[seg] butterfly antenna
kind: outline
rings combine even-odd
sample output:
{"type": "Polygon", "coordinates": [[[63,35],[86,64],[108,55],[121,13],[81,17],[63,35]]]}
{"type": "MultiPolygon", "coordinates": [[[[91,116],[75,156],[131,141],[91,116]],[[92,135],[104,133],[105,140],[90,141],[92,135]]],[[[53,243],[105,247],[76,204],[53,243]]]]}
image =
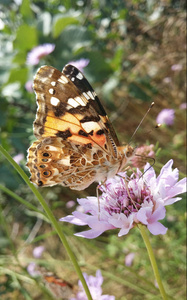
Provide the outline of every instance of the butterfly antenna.
{"type": "Polygon", "coordinates": [[[134,132],[130,139],[129,143],[129,145],[131,141],[135,135],[137,131],[140,127],[142,123],[146,117],[147,115],[154,105],[154,103],[153,101],[145,114],[137,127],[134,132]]]}

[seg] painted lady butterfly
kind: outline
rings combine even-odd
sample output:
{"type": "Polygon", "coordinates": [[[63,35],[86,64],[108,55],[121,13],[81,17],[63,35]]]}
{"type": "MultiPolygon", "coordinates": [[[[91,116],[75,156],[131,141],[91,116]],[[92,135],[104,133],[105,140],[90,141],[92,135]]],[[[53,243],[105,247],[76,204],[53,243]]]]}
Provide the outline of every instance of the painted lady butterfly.
{"type": "Polygon", "coordinates": [[[27,165],[30,170],[31,176],[30,180],[39,186],[52,186],[58,184],[77,190],[82,190],[86,188],[95,181],[104,181],[121,171],[133,154],[133,149],[130,145],[124,146],[120,145],[114,130],[96,94],[84,76],[78,69],[71,65],[66,65],[62,72],[50,66],[42,66],[37,72],[34,79],[34,88],[36,95],[38,106],[36,118],[34,125],[34,134],[38,140],[33,143],[28,151],[28,161],[27,165]]]}
{"type": "Polygon", "coordinates": [[[38,267],[37,270],[39,275],[41,275],[43,282],[48,290],[50,290],[51,294],[56,298],[54,299],[60,299],[67,300],[73,297],[74,295],[74,291],[75,289],[73,285],[66,281],[60,278],[55,274],[51,272],[46,271],[44,268],[38,267]]]}

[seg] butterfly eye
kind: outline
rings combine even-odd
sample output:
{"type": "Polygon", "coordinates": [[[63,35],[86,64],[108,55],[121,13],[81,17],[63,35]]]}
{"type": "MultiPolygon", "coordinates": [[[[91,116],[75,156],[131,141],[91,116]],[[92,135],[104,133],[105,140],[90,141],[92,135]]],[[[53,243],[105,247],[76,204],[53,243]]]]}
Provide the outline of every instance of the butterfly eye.
{"type": "Polygon", "coordinates": [[[52,172],[50,171],[46,171],[48,170],[45,171],[44,170],[42,174],[46,177],[47,177],[51,176],[52,172]]]}
{"type": "Polygon", "coordinates": [[[51,157],[51,154],[47,152],[44,152],[42,153],[43,157],[51,157]]]}

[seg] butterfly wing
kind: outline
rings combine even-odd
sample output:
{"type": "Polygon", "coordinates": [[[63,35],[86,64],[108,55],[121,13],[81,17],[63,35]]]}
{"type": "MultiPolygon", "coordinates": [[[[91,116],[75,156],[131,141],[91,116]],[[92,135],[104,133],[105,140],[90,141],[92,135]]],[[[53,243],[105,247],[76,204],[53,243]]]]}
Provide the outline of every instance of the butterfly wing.
{"type": "Polygon", "coordinates": [[[31,173],[31,181],[40,186],[51,186],[57,184],[68,186],[73,189],[81,190],[87,187],[94,181],[101,181],[116,174],[124,157],[124,153],[120,151],[119,142],[104,110],[96,94],[82,73],[72,65],[66,65],[62,73],[53,67],[48,66],[44,66],[39,69],[34,79],[34,88],[36,95],[38,107],[36,118],[34,125],[34,133],[38,140],[29,148],[27,165],[31,173]]]}

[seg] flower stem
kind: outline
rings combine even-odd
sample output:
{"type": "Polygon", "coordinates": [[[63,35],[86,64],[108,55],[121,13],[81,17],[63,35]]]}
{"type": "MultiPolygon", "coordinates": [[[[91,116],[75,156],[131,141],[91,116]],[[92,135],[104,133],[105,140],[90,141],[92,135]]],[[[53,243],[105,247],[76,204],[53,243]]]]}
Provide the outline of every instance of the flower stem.
{"type": "Polygon", "coordinates": [[[160,276],[158,268],[156,261],[151,244],[149,240],[149,238],[146,232],[145,226],[141,224],[138,224],[138,228],[139,228],[143,239],[147,249],[149,257],[153,270],[158,286],[162,297],[165,300],[169,299],[168,298],[164,289],[160,276]]]}
{"type": "Polygon", "coordinates": [[[41,195],[38,190],[29,180],[27,176],[20,166],[16,163],[5,149],[0,145],[0,151],[13,166],[23,179],[35,195],[42,206],[51,223],[58,235],[70,258],[79,278],[82,283],[84,289],[87,296],[88,300],[92,300],[92,298],[84,277],[78,264],[76,258],[69,245],[64,234],[63,233],[61,227],[57,221],[51,210],[41,195]]]}

